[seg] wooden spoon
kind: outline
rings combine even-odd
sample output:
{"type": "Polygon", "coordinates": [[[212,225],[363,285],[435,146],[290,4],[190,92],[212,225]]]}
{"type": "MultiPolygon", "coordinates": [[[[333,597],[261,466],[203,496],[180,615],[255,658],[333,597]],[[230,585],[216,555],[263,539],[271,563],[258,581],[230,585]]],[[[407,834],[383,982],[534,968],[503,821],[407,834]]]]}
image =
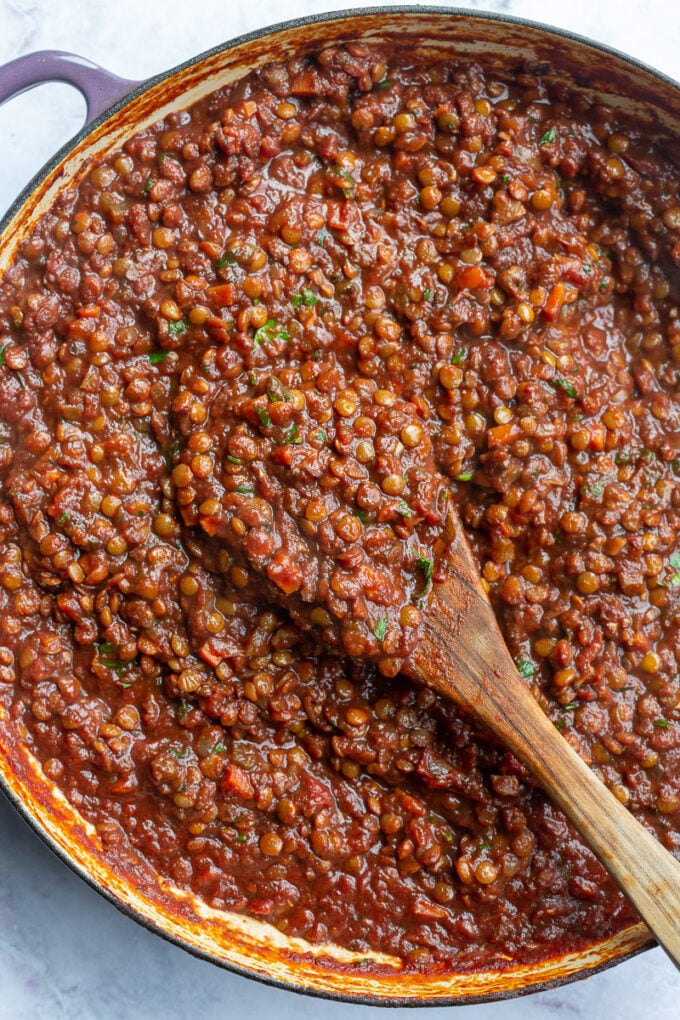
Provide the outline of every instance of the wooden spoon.
{"type": "Polygon", "coordinates": [[[460,523],[456,521],[451,553],[453,563],[450,578],[432,588],[426,609],[423,636],[404,671],[462,706],[499,737],[528,768],[569,819],[623,891],[673,962],[680,968],[680,863],[642,826],[593,773],[545,715],[520,677],[507,649],[489,601],[481,585],[479,575],[460,523]]]}

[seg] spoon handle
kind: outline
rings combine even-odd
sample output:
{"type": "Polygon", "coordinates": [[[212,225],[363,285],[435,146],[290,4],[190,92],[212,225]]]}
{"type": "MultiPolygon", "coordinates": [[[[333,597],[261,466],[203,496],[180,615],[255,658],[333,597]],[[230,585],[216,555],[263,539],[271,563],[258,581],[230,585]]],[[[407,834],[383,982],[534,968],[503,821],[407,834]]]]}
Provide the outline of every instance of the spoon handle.
{"type": "Polygon", "coordinates": [[[674,963],[680,969],[680,864],[604,785],[554,727],[519,676],[499,630],[490,604],[483,590],[468,546],[459,529],[453,548],[454,560],[451,574],[445,582],[435,585],[428,601],[423,637],[409,663],[409,671],[442,694],[457,701],[503,740],[510,750],[526,765],[600,859],[674,963]]]}

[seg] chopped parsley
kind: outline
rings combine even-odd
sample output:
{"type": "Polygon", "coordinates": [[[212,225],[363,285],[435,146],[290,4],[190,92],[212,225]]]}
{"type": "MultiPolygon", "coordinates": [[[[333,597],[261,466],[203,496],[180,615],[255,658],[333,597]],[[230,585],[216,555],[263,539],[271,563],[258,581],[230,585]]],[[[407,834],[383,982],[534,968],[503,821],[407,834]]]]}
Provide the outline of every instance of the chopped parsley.
{"type": "Polygon", "coordinates": [[[268,412],[265,408],[257,408],[256,411],[258,417],[261,423],[264,427],[269,427],[271,424],[271,418],[268,412]]]}
{"type": "Polygon", "coordinates": [[[240,464],[242,463],[242,459],[233,455],[228,454],[226,457],[227,461],[233,464],[240,464]]]}
{"type": "Polygon", "coordinates": [[[397,503],[396,512],[402,516],[409,519],[412,515],[412,511],[411,509],[402,497],[397,503]]]}
{"type": "Polygon", "coordinates": [[[188,326],[187,322],[181,318],[180,320],[172,321],[168,323],[168,334],[172,337],[179,337],[187,330],[188,326]]]}
{"type": "Polygon", "coordinates": [[[564,719],[560,719],[554,723],[555,728],[560,729],[564,729],[566,724],[564,719]]]}
{"type": "Polygon", "coordinates": [[[590,275],[592,271],[591,265],[587,264],[583,264],[583,271],[586,275],[590,275]]]}
{"type": "Polygon", "coordinates": [[[467,355],[468,351],[466,347],[463,347],[452,357],[451,362],[454,365],[458,365],[464,360],[467,355]]]}
{"type": "Polygon", "coordinates": [[[362,510],[355,510],[353,515],[360,520],[362,524],[366,524],[368,520],[366,513],[362,510]]]}
{"type": "Polygon", "coordinates": [[[285,440],[287,444],[296,445],[301,444],[302,440],[301,436],[299,434],[299,430],[297,424],[293,424],[286,435],[285,440]]]}
{"type": "Polygon", "coordinates": [[[68,520],[71,514],[67,511],[64,511],[60,516],[57,521],[58,526],[64,525],[68,520]]]}
{"type": "Polygon", "coordinates": [[[566,380],[559,377],[552,379],[550,384],[563,390],[569,398],[576,399],[577,395],[574,386],[566,380]]]}
{"type": "Polygon", "coordinates": [[[594,482],[584,486],[584,491],[587,496],[594,499],[598,499],[602,495],[604,488],[602,484],[598,482],[594,482]]]}
{"type": "Polygon", "coordinates": [[[352,192],[356,186],[354,179],[348,170],[338,166],[335,165],[327,167],[327,172],[334,177],[338,178],[345,183],[341,184],[336,181],[336,185],[344,192],[352,192]]]}
{"type": "Polygon", "coordinates": [[[393,83],[391,79],[385,79],[375,85],[375,88],[380,89],[385,89],[391,87],[393,83]]]}
{"type": "Polygon", "coordinates": [[[599,288],[600,292],[604,292],[607,288],[609,284],[609,279],[608,277],[604,277],[600,284],[599,288]]]}
{"type": "Polygon", "coordinates": [[[667,728],[669,724],[667,720],[663,718],[658,718],[654,720],[654,726],[658,728],[663,728],[663,729],[667,728]]]}
{"type": "Polygon", "coordinates": [[[213,748],[212,752],[213,754],[225,752],[227,750],[226,746],[222,742],[218,742],[213,748]]]}
{"type": "Polygon", "coordinates": [[[243,494],[247,494],[249,495],[254,493],[254,487],[250,485],[244,484],[239,486],[235,489],[236,493],[243,494]]]}
{"type": "Polygon", "coordinates": [[[289,339],[289,334],[279,325],[275,319],[270,318],[265,324],[257,329],[254,334],[253,341],[256,347],[268,341],[272,341],[280,339],[289,339]]]}
{"type": "Polygon", "coordinates": [[[535,672],[535,666],[530,660],[521,660],[515,663],[520,676],[525,679],[528,679],[534,676],[535,672]]]}
{"type": "Polygon", "coordinates": [[[189,753],[189,747],[184,747],[180,749],[174,748],[169,749],[169,754],[178,759],[181,760],[185,759],[189,753]]]}
{"type": "Polygon", "coordinates": [[[381,642],[384,638],[387,630],[388,623],[388,619],[386,616],[382,616],[377,622],[374,628],[374,633],[377,639],[381,642]]]}
{"type": "Polygon", "coordinates": [[[434,293],[432,288],[427,288],[423,293],[423,300],[427,301],[431,301],[434,293]]]}
{"type": "Polygon", "coordinates": [[[143,192],[148,195],[151,189],[156,182],[157,178],[153,176],[149,176],[146,181],[143,187],[143,192]]]}
{"type": "Polygon", "coordinates": [[[477,848],[477,852],[481,852],[486,851],[491,849],[491,844],[486,843],[481,845],[477,848]]]}
{"type": "Polygon", "coordinates": [[[295,308],[302,306],[312,307],[318,303],[319,299],[312,291],[307,288],[303,288],[299,293],[292,295],[291,302],[295,308]]]}
{"type": "Polygon", "coordinates": [[[680,587],[680,552],[675,552],[670,556],[669,561],[670,565],[675,571],[668,581],[674,587],[680,587]]]}
{"type": "Polygon", "coordinates": [[[95,643],[95,647],[97,651],[97,658],[102,665],[114,671],[120,679],[124,671],[133,663],[129,662],[125,663],[118,659],[117,654],[118,648],[111,643],[107,641],[100,643],[95,643]]]}
{"type": "Polygon", "coordinates": [[[473,477],[475,471],[469,470],[459,474],[459,475],[455,476],[455,481],[465,482],[470,481],[473,477]]]}
{"type": "Polygon", "coordinates": [[[8,344],[4,344],[0,349],[0,367],[5,367],[5,357],[8,344]]]}
{"type": "Polygon", "coordinates": [[[555,141],[556,135],[555,127],[551,126],[544,134],[539,140],[539,144],[550,144],[555,141]]]}
{"type": "Polygon", "coordinates": [[[562,705],[562,710],[566,712],[575,710],[579,707],[577,702],[572,702],[568,704],[563,706],[562,705]]]}
{"type": "Polygon", "coordinates": [[[324,429],[319,429],[315,434],[316,439],[324,443],[328,442],[328,436],[324,429]]]}
{"type": "Polygon", "coordinates": [[[425,556],[421,553],[418,557],[417,562],[417,567],[422,571],[424,580],[424,586],[420,596],[421,597],[425,596],[429,590],[432,580],[434,565],[433,560],[425,556]]]}
{"type": "Polygon", "coordinates": [[[166,360],[170,352],[162,350],[151,352],[148,356],[149,360],[152,365],[160,364],[166,360]]]}
{"type": "Polygon", "coordinates": [[[213,265],[216,270],[220,270],[237,265],[237,260],[236,255],[232,252],[228,251],[214,261],[213,265]]]}
{"type": "Polygon", "coordinates": [[[324,226],[317,237],[317,242],[322,248],[325,244],[326,239],[329,235],[330,232],[326,226],[324,226]]]}
{"type": "Polygon", "coordinates": [[[291,393],[284,385],[279,378],[275,376],[271,376],[268,385],[267,394],[268,398],[271,403],[281,402],[285,402],[291,399],[291,393]]]}
{"type": "Polygon", "coordinates": [[[503,184],[507,184],[509,183],[511,179],[510,175],[506,174],[501,175],[501,180],[503,184]]]}

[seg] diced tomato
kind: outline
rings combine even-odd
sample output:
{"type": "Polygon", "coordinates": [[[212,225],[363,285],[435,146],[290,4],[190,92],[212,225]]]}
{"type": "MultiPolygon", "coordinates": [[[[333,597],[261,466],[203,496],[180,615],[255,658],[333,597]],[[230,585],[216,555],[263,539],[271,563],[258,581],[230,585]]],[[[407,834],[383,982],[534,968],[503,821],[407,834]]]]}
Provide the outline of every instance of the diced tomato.
{"type": "Polygon", "coordinates": [[[230,792],[243,799],[250,799],[254,796],[255,792],[250,776],[243,769],[236,765],[231,764],[226,767],[222,780],[222,786],[230,792]]]}

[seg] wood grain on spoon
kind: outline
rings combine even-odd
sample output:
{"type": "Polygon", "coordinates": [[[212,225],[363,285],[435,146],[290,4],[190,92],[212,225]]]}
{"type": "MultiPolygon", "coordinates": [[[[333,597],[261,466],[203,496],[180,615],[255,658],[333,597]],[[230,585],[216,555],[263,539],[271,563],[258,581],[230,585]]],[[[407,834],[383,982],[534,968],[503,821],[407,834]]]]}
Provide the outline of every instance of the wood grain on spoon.
{"type": "Polygon", "coordinates": [[[405,670],[431,688],[459,703],[490,729],[521,759],[567,816],[621,888],[675,964],[680,968],[680,864],[630,813],[588,767],[548,719],[517,672],[479,578],[467,541],[458,525],[451,552],[452,569],[449,578],[432,589],[426,608],[423,637],[405,670]]]}

